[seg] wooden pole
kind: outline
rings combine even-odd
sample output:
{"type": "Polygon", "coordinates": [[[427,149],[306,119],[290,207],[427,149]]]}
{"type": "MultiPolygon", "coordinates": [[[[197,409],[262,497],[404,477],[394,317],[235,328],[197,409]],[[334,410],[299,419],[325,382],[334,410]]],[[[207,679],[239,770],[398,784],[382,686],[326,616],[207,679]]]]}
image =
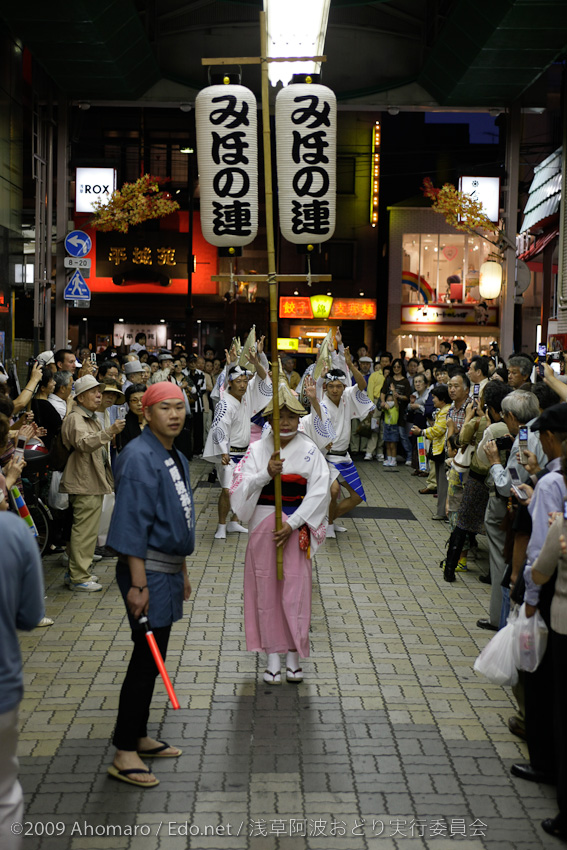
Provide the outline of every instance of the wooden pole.
{"type": "MultiPolygon", "coordinates": [[[[275,250],[273,220],[273,197],[269,97],[269,82],[267,56],[267,33],[265,12],[260,12],[261,58],[261,89],[265,193],[266,230],[270,313],[270,333],[273,389],[273,410],[272,421],[275,453],[280,451],[279,407],[279,370],[277,346],[278,324],[277,308],[278,304],[278,286],[276,278],[275,250]]],[[[278,532],[282,527],[282,504],[281,475],[274,477],[275,499],[275,527],[278,532]]],[[[283,547],[278,547],[276,551],[278,580],[283,580],[283,547]]]]}

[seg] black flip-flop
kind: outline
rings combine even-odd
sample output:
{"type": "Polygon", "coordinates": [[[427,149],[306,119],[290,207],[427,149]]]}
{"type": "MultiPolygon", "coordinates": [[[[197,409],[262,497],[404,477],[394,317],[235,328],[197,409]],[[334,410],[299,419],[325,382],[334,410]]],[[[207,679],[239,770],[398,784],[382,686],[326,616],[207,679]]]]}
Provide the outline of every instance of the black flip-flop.
{"type": "Polygon", "coordinates": [[[159,746],[146,751],[138,751],[138,756],[146,758],[172,758],[180,756],[183,752],[179,748],[175,747],[179,752],[166,754],[164,751],[173,747],[166,742],[159,741],[159,746]]]}
{"type": "Polygon", "coordinates": [[[120,770],[115,765],[111,765],[108,769],[108,773],[111,777],[123,782],[129,784],[142,788],[150,788],[159,785],[159,781],[156,777],[153,781],[147,782],[129,778],[131,774],[151,774],[152,771],[140,768],[136,768],[120,770]]]}

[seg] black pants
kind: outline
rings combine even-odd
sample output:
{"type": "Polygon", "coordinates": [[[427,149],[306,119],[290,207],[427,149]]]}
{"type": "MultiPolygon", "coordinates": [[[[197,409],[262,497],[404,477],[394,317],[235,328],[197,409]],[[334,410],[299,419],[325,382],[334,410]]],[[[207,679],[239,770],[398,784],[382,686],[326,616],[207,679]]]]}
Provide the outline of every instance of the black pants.
{"type": "MultiPolygon", "coordinates": [[[[550,636],[542,661],[534,673],[524,673],[525,697],[525,715],[526,737],[531,765],[534,769],[550,775],[557,775],[557,744],[552,716],[555,699],[554,688],[554,644],[550,636]]],[[[555,587],[555,576],[540,589],[539,610],[546,624],[550,629],[550,609],[555,587]]]]}
{"type": "Polygon", "coordinates": [[[549,639],[552,643],[554,687],[554,722],[557,772],[557,798],[561,828],[567,831],[567,635],[559,634],[550,630],[549,639]]]}
{"type": "MultiPolygon", "coordinates": [[[[138,739],[146,736],[150,706],[158,670],[143,630],[131,631],[134,647],[120,696],[118,716],[113,738],[113,743],[117,749],[136,752],[138,739]]],[[[155,640],[165,661],[171,626],[153,629],[155,640]]]]}
{"type": "Polygon", "coordinates": [[[193,453],[196,455],[202,454],[204,447],[204,427],[203,412],[199,411],[194,413],[192,421],[193,423],[193,453]]]}

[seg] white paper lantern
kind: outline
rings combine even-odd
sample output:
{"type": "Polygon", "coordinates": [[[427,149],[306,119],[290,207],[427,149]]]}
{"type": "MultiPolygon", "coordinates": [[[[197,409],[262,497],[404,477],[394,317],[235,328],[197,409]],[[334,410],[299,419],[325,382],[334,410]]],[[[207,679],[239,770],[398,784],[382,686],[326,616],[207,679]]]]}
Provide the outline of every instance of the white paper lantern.
{"type": "Polygon", "coordinates": [[[276,140],[280,228],[284,237],[289,241],[296,244],[321,243],[331,238],[335,230],[336,210],[336,98],[330,88],[317,84],[301,83],[291,85],[279,92],[276,99],[276,140]]]}
{"type": "Polygon", "coordinates": [[[499,297],[502,283],[502,267],[500,263],[492,261],[488,261],[481,265],[479,275],[479,289],[480,297],[485,300],[491,300],[499,297]]]}
{"type": "Polygon", "coordinates": [[[258,162],[257,139],[257,104],[253,93],[246,87],[231,84],[206,87],[198,95],[195,103],[201,215],[201,226],[204,237],[209,243],[218,247],[234,247],[248,245],[256,238],[258,227],[258,162]]]}

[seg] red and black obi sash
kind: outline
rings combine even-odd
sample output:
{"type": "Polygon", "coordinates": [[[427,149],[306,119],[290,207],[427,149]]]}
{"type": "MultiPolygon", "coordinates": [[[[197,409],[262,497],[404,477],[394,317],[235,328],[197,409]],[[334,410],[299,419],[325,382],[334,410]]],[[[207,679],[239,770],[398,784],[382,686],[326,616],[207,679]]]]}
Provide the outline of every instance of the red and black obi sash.
{"type": "MultiPolygon", "coordinates": [[[[307,480],[299,475],[291,475],[281,474],[282,488],[282,508],[288,514],[293,512],[301,505],[306,493],[307,480]]],[[[262,490],[258,503],[258,505],[275,506],[274,480],[272,479],[262,490]]]]}

